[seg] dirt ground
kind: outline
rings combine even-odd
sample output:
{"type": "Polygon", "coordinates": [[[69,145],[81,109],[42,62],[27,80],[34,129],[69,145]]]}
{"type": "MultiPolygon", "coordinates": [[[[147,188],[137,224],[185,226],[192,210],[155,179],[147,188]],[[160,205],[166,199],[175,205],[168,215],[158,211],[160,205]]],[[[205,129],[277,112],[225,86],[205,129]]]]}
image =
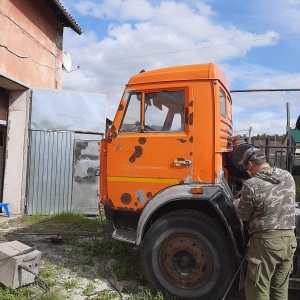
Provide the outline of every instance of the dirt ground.
{"type": "MultiPolygon", "coordinates": [[[[42,253],[42,258],[40,274],[41,279],[49,286],[49,291],[60,291],[59,295],[63,294],[63,299],[81,300],[90,299],[96,299],[101,291],[118,289],[120,292],[125,285],[138,285],[134,281],[130,282],[124,281],[117,281],[109,275],[106,279],[101,262],[90,255],[87,250],[85,254],[85,247],[89,247],[91,239],[101,239],[101,227],[92,228],[93,224],[74,224],[47,221],[39,221],[32,224],[25,222],[20,219],[16,219],[12,221],[0,224],[0,243],[16,240],[29,246],[34,247],[42,253]],[[51,241],[51,237],[59,234],[61,238],[61,243],[55,243],[51,241]]],[[[36,285],[31,285],[23,288],[31,289],[34,292],[33,299],[38,295],[47,292],[36,285]]],[[[2,299],[0,290],[0,299],[2,299]]]]}

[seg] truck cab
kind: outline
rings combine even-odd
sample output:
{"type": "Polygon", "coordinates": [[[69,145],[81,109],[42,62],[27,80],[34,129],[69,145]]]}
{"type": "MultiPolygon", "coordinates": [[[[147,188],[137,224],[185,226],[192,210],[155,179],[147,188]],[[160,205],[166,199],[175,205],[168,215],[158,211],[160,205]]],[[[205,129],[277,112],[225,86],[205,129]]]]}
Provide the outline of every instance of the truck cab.
{"type": "Polygon", "coordinates": [[[152,197],[164,189],[174,185],[186,183],[199,182],[215,184],[220,182],[220,175],[223,171],[223,161],[224,153],[232,151],[232,123],[231,100],[226,80],[221,70],[214,63],[206,64],[174,67],[141,73],[132,77],[127,85],[114,120],[106,139],[102,141],[102,150],[106,153],[101,162],[101,195],[102,203],[116,210],[134,212],[140,212],[152,197]]]}

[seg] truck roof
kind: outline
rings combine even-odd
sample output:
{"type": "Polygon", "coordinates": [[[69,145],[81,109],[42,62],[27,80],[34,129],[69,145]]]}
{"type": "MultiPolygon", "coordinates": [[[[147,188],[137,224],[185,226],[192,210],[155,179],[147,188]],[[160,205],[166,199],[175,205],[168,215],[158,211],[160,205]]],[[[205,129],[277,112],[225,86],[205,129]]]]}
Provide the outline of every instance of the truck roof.
{"type": "Polygon", "coordinates": [[[220,68],[216,64],[212,63],[186,65],[163,68],[142,72],[131,77],[127,85],[132,85],[146,83],[162,82],[177,81],[194,80],[201,79],[213,79],[220,80],[226,89],[229,90],[227,80],[224,74],[220,68]]]}

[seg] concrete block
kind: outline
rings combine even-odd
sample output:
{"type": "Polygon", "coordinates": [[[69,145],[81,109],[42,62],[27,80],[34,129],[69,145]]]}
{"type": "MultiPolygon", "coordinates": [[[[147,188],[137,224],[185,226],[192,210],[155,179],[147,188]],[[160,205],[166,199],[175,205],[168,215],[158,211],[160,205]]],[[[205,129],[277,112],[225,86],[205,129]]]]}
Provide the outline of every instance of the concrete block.
{"type": "Polygon", "coordinates": [[[41,252],[22,243],[18,241],[13,241],[0,244],[0,282],[6,286],[14,289],[35,282],[36,278],[34,274],[38,274],[39,272],[41,260],[41,252]],[[23,266],[24,268],[20,267],[23,266]]]}

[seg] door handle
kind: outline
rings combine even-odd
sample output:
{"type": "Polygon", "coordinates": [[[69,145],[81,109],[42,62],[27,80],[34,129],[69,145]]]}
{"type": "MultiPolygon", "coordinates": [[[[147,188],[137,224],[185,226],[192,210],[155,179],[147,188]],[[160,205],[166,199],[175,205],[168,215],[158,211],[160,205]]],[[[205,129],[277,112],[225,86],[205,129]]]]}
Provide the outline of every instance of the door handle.
{"type": "Polygon", "coordinates": [[[176,159],[175,159],[173,163],[176,165],[181,165],[190,166],[192,162],[191,161],[184,158],[178,158],[176,159]]]}

